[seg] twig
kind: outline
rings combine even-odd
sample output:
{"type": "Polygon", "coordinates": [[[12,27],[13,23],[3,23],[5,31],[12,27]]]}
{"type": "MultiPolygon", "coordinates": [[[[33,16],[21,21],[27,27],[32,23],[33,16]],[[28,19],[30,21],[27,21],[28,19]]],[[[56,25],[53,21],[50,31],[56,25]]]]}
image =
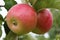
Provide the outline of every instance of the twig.
{"type": "Polygon", "coordinates": [[[4,7],[4,5],[0,5],[0,7],[4,7]]]}
{"type": "Polygon", "coordinates": [[[33,4],[31,5],[35,5],[35,4],[37,1],[38,0],[34,0],[33,4]]]}

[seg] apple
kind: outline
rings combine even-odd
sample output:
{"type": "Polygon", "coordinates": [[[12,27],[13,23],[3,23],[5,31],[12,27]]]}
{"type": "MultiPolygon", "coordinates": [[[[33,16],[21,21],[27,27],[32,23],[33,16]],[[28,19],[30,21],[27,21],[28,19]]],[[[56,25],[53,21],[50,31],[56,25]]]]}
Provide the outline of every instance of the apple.
{"type": "Polygon", "coordinates": [[[5,19],[10,30],[18,35],[22,35],[28,33],[33,30],[36,26],[37,20],[37,14],[33,7],[29,6],[31,5],[25,4],[17,4],[15,5],[11,8],[9,10],[7,16],[6,14],[6,19],[5,19]]]}
{"type": "Polygon", "coordinates": [[[51,12],[48,8],[44,8],[46,9],[43,9],[38,12],[37,24],[36,28],[31,32],[38,34],[43,34],[47,32],[51,29],[53,22],[53,17],[51,12]]]}

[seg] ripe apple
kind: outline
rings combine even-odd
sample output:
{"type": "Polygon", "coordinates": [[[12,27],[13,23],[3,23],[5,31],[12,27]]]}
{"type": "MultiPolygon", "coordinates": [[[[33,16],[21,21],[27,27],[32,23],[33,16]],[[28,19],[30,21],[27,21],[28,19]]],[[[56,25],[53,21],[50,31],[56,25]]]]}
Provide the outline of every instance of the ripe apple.
{"type": "Polygon", "coordinates": [[[6,15],[6,20],[7,24],[11,31],[17,34],[18,35],[26,34],[27,33],[31,31],[35,28],[37,21],[37,16],[36,12],[32,7],[27,4],[17,4],[13,6],[8,12],[7,17],[6,15]]]}
{"type": "Polygon", "coordinates": [[[43,9],[38,12],[37,25],[35,29],[33,31],[34,33],[39,34],[43,34],[49,31],[52,26],[53,21],[53,17],[51,11],[47,8],[45,9],[43,9]]]}

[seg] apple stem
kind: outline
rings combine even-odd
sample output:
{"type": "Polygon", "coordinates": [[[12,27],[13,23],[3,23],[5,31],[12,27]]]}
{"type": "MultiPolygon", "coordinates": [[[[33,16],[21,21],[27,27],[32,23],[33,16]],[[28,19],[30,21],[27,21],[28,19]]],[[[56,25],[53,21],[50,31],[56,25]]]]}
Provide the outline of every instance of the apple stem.
{"type": "Polygon", "coordinates": [[[16,34],[11,31],[9,33],[4,40],[17,40],[18,39],[16,34]]]}

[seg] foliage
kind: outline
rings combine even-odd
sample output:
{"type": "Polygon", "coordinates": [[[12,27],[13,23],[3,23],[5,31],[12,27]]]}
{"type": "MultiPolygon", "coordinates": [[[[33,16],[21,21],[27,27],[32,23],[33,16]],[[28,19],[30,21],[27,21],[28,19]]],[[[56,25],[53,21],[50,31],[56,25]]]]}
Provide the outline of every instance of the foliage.
{"type": "Polygon", "coordinates": [[[35,0],[37,1],[33,0],[34,1],[31,0],[29,1],[36,10],[37,11],[43,8],[51,8],[60,9],[60,4],[59,6],[60,2],[59,0],[35,0]]]}
{"type": "Polygon", "coordinates": [[[55,38],[57,34],[60,34],[60,30],[57,29],[60,29],[60,17],[59,19],[60,15],[60,11],[57,9],[51,9],[51,10],[53,14],[53,18],[54,16],[53,20],[53,24],[51,30],[49,32],[50,38],[53,39],[55,38]],[[52,37],[52,35],[53,35],[53,36],[52,37]]]}

